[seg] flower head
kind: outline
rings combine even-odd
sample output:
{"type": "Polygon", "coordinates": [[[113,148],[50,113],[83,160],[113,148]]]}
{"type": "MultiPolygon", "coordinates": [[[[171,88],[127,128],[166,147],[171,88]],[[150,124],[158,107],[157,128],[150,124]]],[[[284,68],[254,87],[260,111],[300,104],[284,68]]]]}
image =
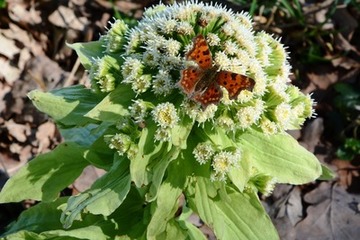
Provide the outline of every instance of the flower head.
{"type": "Polygon", "coordinates": [[[152,115],[154,120],[158,126],[165,129],[166,128],[170,128],[174,127],[177,123],[179,119],[178,115],[177,114],[175,106],[172,104],[167,102],[157,105],[152,112],[152,115]]]}
{"type": "Polygon", "coordinates": [[[127,152],[127,151],[130,147],[132,143],[132,141],[129,135],[118,133],[113,136],[110,141],[109,146],[110,149],[116,149],[119,155],[122,155],[127,152]]]}
{"type": "Polygon", "coordinates": [[[274,177],[262,173],[258,173],[255,169],[254,173],[253,177],[252,175],[249,181],[249,185],[254,187],[257,191],[261,192],[264,196],[269,196],[273,191],[275,187],[276,182],[277,182],[274,177]]]}
{"type": "Polygon", "coordinates": [[[123,21],[124,20],[118,19],[114,21],[116,22],[110,23],[112,25],[105,36],[107,44],[106,47],[106,51],[110,53],[116,53],[121,52],[124,44],[124,35],[127,30],[128,30],[128,25],[123,21]]]}
{"type": "Polygon", "coordinates": [[[213,156],[215,152],[214,148],[213,147],[210,143],[206,143],[202,142],[197,145],[193,151],[194,156],[196,160],[197,161],[201,164],[204,164],[208,162],[213,156]]]}
{"type": "Polygon", "coordinates": [[[122,79],[120,72],[119,61],[113,57],[108,55],[103,56],[105,57],[94,59],[94,64],[93,64],[91,69],[90,70],[90,76],[92,83],[93,88],[102,92],[109,92],[113,91],[120,81],[121,77],[122,79]]]}
{"type": "Polygon", "coordinates": [[[141,99],[136,99],[138,100],[134,100],[132,105],[129,108],[130,112],[130,116],[134,119],[136,123],[139,123],[145,121],[145,117],[146,119],[148,112],[149,107],[150,109],[151,104],[141,99]]]}
{"type": "Polygon", "coordinates": [[[225,151],[221,151],[218,153],[214,155],[212,162],[212,167],[214,171],[214,173],[212,177],[214,181],[215,180],[223,181],[226,179],[226,175],[230,170],[233,167],[237,167],[238,164],[241,159],[241,154],[239,150],[238,150],[234,152],[225,151]]]}

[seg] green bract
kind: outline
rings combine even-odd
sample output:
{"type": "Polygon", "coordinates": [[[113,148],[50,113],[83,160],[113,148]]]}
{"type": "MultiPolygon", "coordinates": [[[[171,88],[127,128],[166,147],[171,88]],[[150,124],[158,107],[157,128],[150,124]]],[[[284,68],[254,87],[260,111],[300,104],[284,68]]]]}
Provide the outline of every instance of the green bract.
{"type": "Polygon", "coordinates": [[[321,166],[316,157],[298,144],[285,130],[299,128],[305,120],[313,115],[311,98],[289,83],[290,68],[284,46],[276,39],[264,32],[254,33],[251,20],[247,13],[235,13],[220,6],[193,2],[170,5],[160,5],[147,9],[142,20],[132,28],[121,20],[116,20],[107,33],[96,42],[70,44],[78,54],[83,65],[90,71],[91,89],[78,86],[47,92],[33,91],[28,95],[37,108],[51,116],[57,123],[65,141],[52,152],[37,157],[8,181],[0,195],[0,202],[19,201],[30,198],[44,202],[22,214],[19,221],[13,224],[5,234],[11,240],[23,235],[39,239],[49,237],[80,239],[204,239],[204,235],[187,219],[194,211],[211,228],[219,239],[278,239],[277,233],[259,200],[257,193],[270,194],[276,183],[303,184],[317,179],[324,168],[327,177],[331,176],[328,170],[321,166]],[[234,99],[230,99],[226,89],[222,88],[223,96],[219,104],[210,104],[205,108],[185,95],[178,84],[181,71],[190,64],[186,59],[186,55],[193,45],[192,39],[200,34],[204,36],[210,48],[214,64],[220,69],[248,76],[256,82],[252,91],[244,90],[234,99]],[[106,174],[100,178],[85,192],[67,199],[57,197],[59,192],[77,178],[83,169],[89,164],[106,170],[106,174]],[[52,219],[60,219],[62,224],[43,221],[50,214],[52,219]],[[27,218],[34,222],[32,226],[24,224],[27,218]],[[183,194],[185,201],[179,201],[183,194]]]}

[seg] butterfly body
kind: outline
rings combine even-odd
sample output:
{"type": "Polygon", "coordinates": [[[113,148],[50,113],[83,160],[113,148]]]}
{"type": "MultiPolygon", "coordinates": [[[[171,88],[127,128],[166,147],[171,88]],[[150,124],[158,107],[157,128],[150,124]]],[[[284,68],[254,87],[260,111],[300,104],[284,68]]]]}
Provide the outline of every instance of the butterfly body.
{"type": "Polygon", "coordinates": [[[201,103],[205,109],[209,104],[213,103],[218,104],[223,94],[220,86],[224,87],[228,92],[231,99],[236,98],[240,91],[245,89],[252,90],[255,84],[254,80],[246,76],[228,71],[219,70],[219,66],[213,65],[212,56],[206,40],[203,35],[199,35],[193,39],[193,48],[188,53],[186,57],[186,61],[194,61],[197,66],[192,66],[182,70],[179,85],[182,90],[186,93],[189,98],[201,103]]]}

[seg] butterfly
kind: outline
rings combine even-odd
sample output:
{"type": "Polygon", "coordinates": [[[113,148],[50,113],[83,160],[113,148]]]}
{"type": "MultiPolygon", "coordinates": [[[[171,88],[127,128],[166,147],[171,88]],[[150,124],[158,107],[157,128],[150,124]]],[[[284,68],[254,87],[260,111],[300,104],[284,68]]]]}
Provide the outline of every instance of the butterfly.
{"type": "Polygon", "coordinates": [[[223,94],[220,85],[228,91],[230,99],[235,99],[241,91],[246,89],[252,91],[255,84],[254,80],[246,76],[228,71],[223,70],[219,70],[219,67],[213,64],[212,55],[206,40],[204,36],[200,34],[193,39],[193,46],[186,56],[186,60],[195,62],[197,66],[191,66],[181,71],[181,77],[178,84],[182,90],[186,93],[189,98],[201,104],[204,109],[211,103],[218,104],[223,94]]]}

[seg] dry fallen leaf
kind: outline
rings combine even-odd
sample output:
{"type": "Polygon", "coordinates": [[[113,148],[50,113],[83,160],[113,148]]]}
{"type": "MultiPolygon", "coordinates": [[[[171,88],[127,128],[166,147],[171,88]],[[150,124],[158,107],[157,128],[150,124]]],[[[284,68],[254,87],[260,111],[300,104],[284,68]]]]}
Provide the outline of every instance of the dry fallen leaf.
{"type": "Polygon", "coordinates": [[[0,78],[4,78],[4,79],[8,84],[9,85],[13,85],[13,84],[16,80],[20,78],[21,71],[17,68],[11,65],[9,61],[4,59],[1,56],[0,59],[0,63],[1,69],[0,74],[0,78]]]}
{"type": "Polygon", "coordinates": [[[350,194],[337,184],[333,184],[326,182],[322,182],[319,187],[305,195],[304,200],[311,205],[306,210],[307,217],[296,226],[296,235],[295,239],[322,240],[329,239],[354,240],[359,239],[360,234],[360,230],[359,226],[360,222],[360,211],[359,207],[360,201],[360,195],[350,194]]]}
{"type": "Polygon", "coordinates": [[[11,118],[9,121],[5,122],[4,126],[8,129],[9,133],[14,139],[15,140],[19,142],[24,142],[28,139],[27,138],[31,133],[30,126],[29,126],[25,124],[21,124],[15,123],[11,118]]]}
{"type": "Polygon", "coordinates": [[[47,150],[48,152],[51,145],[51,139],[53,139],[55,137],[56,127],[54,123],[49,121],[40,125],[37,129],[36,136],[37,141],[38,139],[38,145],[37,154],[46,152],[47,150]]]}
{"type": "Polygon", "coordinates": [[[84,31],[84,28],[89,24],[87,18],[85,17],[80,17],[76,16],[73,10],[67,7],[63,6],[59,6],[59,8],[52,13],[49,17],[49,21],[54,25],[60,27],[68,29],[74,29],[80,31],[84,31]]]}
{"type": "Polygon", "coordinates": [[[106,173],[107,172],[103,170],[95,167],[93,166],[86,166],[81,175],[77,178],[73,184],[74,188],[77,193],[82,192],[90,188],[93,183],[100,177],[106,173]]]}
{"type": "Polygon", "coordinates": [[[320,141],[320,139],[324,130],[324,126],[323,119],[319,117],[313,120],[303,128],[303,135],[300,143],[310,152],[314,152],[315,148],[320,141]]]}
{"type": "Polygon", "coordinates": [[[270,204],[265,205],[270,216],[280,236],[284,239],[293,239],[292,237],[294,234],[294,226],[299,220],[302,215],[303,207],[302,209],[301,198],[299,198],[299,188],[290,185],[280,184],[276,186],[276,187],[271,198],[270,204]]]}
{"type": "Polygon", "coordinates": [[[307,72],[307,76],[311,82],[315,84],[318,89],[325,90],[330,86],[335,83],[338,79],[338,75],[337,70],[329,68],[329,66],[316,66],[316,69],[313,69],[313,71],[309,71],[307,72]]]}
{"type": "Polygon", "coordinates": [[[0,31],[0,46],[1,46],[0,50],[0,54],[8,58],[9,59],[13,59],[14,56],[20,52],[20,49],[16,46],[15,41],[6,37],[2,34],[2,31],[0,31]]]}

